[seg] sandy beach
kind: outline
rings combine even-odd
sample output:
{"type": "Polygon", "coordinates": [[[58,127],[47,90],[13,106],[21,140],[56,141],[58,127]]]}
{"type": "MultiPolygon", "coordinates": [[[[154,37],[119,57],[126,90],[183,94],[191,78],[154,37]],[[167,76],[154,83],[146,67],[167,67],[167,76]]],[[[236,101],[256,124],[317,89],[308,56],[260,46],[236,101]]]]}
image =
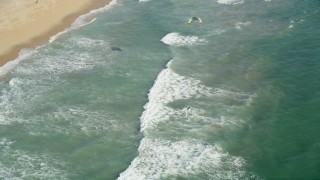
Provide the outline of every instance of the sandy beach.
{"type": "Polygon", "coordinates": [[[73,21],[79,16],[92,10],[106,5],[112,0],[36,0],[0,0],[0,66],[2,66],[11,60],[17,58],[19,51],[23,48],[32,48],[48,42],[49,38],[66,28],[70,26],[73,21]]]}

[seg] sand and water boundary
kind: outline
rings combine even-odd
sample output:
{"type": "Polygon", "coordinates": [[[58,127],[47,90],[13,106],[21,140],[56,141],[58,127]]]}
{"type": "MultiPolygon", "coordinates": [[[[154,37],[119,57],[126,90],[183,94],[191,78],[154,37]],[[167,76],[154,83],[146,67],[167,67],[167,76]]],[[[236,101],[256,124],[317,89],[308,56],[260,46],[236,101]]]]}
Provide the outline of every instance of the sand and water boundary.
{"type": "Polygon", "coordinates": [[[47,43],[51,37],[69,27],[78,17],[91,11],[91,10],[100,8],[105,6],[111,2],[111,0],[56,0],[0,0],[0,66],[2,66],[18,57],[20,50],[26,48],[34,48],[40,45],[47,43]]]}

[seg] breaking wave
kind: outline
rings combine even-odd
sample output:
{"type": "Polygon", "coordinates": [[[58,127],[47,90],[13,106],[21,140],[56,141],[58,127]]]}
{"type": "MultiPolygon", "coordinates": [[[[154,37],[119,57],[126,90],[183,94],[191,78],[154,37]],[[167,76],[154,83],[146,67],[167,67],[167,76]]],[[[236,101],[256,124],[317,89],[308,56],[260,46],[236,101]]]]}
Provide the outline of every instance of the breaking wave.
{"type": "Polygon", "coordinates": [[[180,34],[176,32],[173,32],[168,34],[160,40],[164,43],[173,46],[179,46],[177,47],[184,46],[197,45],[206,43],[208,41],[205,39],[203,39],[196,36],[183,36],[180,34]]]}

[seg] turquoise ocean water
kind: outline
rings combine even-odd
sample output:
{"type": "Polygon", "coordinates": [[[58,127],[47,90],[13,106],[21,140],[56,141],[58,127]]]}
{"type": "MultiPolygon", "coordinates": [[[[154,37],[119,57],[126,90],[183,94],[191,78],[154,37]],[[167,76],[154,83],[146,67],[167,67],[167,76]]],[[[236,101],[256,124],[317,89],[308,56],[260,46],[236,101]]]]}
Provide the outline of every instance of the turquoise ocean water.
{"type": "Polygon", "coordinates": [[[319,137],[320,123],[320,80],[320,33],[319,12],[320,2],[316,0],[204,0],[200,1],[188,0],[117,0],[107,6],[80,17],[71,27],[51,38],[49,43],[40,47],[22,51],[19,58],[0,69],[0,74],[4,75],[0,82],[0,179],[111,179],[128,180],[183,179],[199,180],[211,179],[320,179],[320,141],[319,137]],[[202,17],[203,23],[186,23],[191,16],[202,17]]]}

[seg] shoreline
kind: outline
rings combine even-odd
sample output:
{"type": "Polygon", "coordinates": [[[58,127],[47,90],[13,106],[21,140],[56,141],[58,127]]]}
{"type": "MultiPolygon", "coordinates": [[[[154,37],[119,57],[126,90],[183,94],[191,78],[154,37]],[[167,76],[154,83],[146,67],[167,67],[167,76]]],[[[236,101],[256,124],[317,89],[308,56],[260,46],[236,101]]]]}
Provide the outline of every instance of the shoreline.
{"type": "Polygon", "coordinates": [[[50,38],[58,33],[63,31],[67,28],[70,27],[75,20],[82,15],[86,14],[95,9],[101,8],[109,4],[112,0],[90,0],[90,4],[80,9],[76,12],[71,13],[63,18],[62,21],[49,27],[49,30],[39,34],[34,37],[32,37],[26,41],[16,45],[12,46],[11,46],[9,51],[0,55],[0,68],[9,62],[14,60],[19,57],[19,53],[22,49],[29,48],[34,48],[41,45],[48,43],[50,38]]]}

